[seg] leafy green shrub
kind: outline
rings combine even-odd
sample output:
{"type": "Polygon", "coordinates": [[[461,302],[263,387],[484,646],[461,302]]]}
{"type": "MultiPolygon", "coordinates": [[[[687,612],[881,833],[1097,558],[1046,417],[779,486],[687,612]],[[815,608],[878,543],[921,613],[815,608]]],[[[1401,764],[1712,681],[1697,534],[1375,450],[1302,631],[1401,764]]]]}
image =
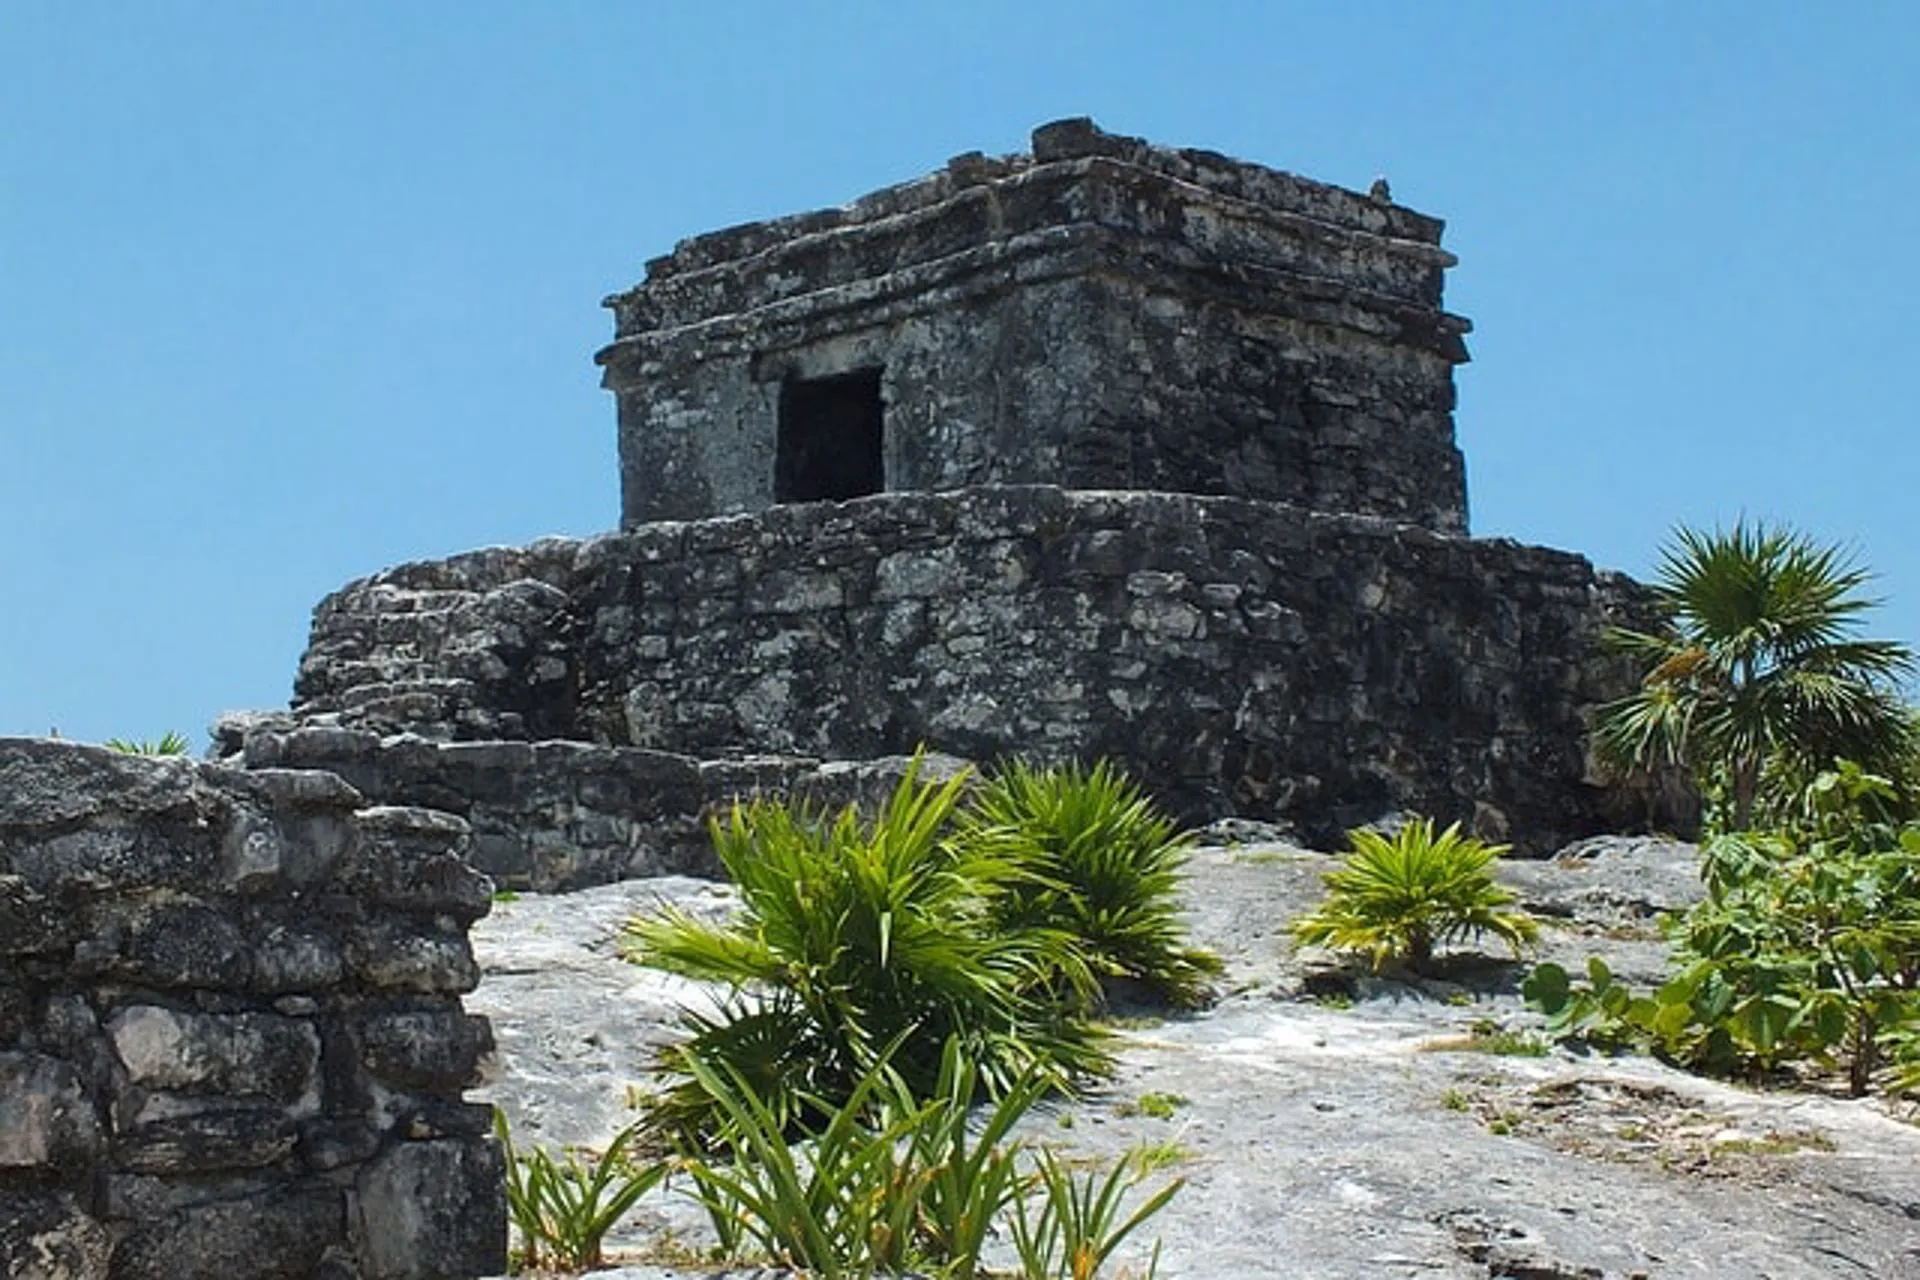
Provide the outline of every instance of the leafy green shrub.
{"type": "Polygon", "coordinates": [[[176,732],[169,731],[157,740],[109,738],[104,744],[107,748],[121,753],[148,756],[182,756],[188,754],[190,745],[187,739],[176,732]]]}
{"type": "Polygon", "coordinates": [[[1178,902],[1179,877],[1192,845],[1130,779],[1109,763],[1044,769],[1013,760],[979,790],[965,818],[971,836],[1000,843],[1028,874],[1011,880],[998,912],[1002,927],[1040,926],[1065,930],[1083,943],[1086,959],[1100,978],[1134,980],[1180,1006],[1199,1006],[1209,997],[1209,981],[1223,970],[1218,956],[1187,945],[1178,902]]]}
{"type": "Polygon", "coordinates": [[[603,1266],[603,1238],[642,1196],[661,1182],[669,1170],[664,1163],[633,1167],[626,1156],[637,1129],[631,1127],[621,1132],[597,1160],[586,1161],[571,1148],[557,1161],[542,1147],[521,1154],[513,1145],[504,1111],[494,1109],[494,1129],[505,1156],[509,1218],[522,1239],[521,1260],[527,1268],[539,1268],[547,1259],[563,1269],[583,1270],[603,1266]]]}
{"type": "Polygon", "coordinates": [[[902,1085],[895,1097],[907,1105],[888,1114],[874,1096],[896,1081],[882,1065],[856,1081],[845,1101],[800,1149],[789,1145],[783,1116],[759,1096],[755,1086],[730,1063],[689,1058],[686,1067],[716,1106],[716,1155],[711,1158],[692,1147],[683,1151],[681,1163],[728,1256],[740,1256],[750,1243],[782,1266],[804,1269],[827,1279],[907,1269],[916,1261],[914,1224],[929,1172],[907,1159],[906,1136],[929,1114],[902,1085]]]}
{"type": "Polygon", "coordinates": [[[935,784],[920,782],[918,758],[879,813],[867,822],[851,806],[833,818],[799,805],[741,804],[713,828],[716,852],[741,893],[742,914],[731,923],[711,924],[671,909],[629,922],[624,932],[630,959],[684,976],[727,984],[734,993],[717,1016],[684,1015],[689,1038],[663,1051],[659,1066],[671,1083],[649,1106],[654,1128],[684,1135],[713,1132],[720,1115],[707,1083],[739,1078],[791,1133],[826,1121],[886,1044],[915,1031],[892,1065],[918,1094],[936,1084],[942,1044],[957,1038],[988,1092],[1002,1093],[1031,1072],[1055,1084],[1111,1069],[1103,1034],[1076,1014],[1091,999],[1092,975],[1073,936],[1057,927],[1006,921],[1003,901],[1024,872],[1000,842],[958,837],[953,824],[966,776],[935,784]]]}
{"type": "Polygon", "coordinates": [[[1768,1070],[1790,1061],[1845,1068],[1852,1093],[1864,1093],[1882,1063],[1894,1064],[1896,1088],[1920,1081],[1920,916],[1920,823],[1892,821],[1898,798],[1890,782],[1844,762],[1803,789],[1793,818],[1778,830],[1724,835],[1709,843],[1702,862],[1707,898],[1668,929],[1675,948],[1673,976],[1644,995],[1620,984],[1598,958],[1589,961],[1586,985],[1577,984],[1558,965],[1540,965],[1523,986],[1525,996],[1550,1016],[1549,1031],[1614,1047],[1644,1049],[1683,1066],[1721,1070],[1768,1070]]]}
{"type": "Polygon", "coordinates": [[[1431,819],[1413,818],[1391,837],[1364,828],[1350,832],[1351,849],[1342,867],[1324,876],[1329,896],[1318,909],[1293,921],[1289,929],[1302,943],[1368,953],[1375,968],[1400,959],[1417,973],[1430,968],[1436,946],[1489,933],[1507,942],[1517,954],[1537,937],[1538,925],[1524,911],[1508,910],[1516,896],[1494,883],[1489,869],[1504,849],[1461,834],[1457,823],[1435,836],[1431,819]]]}
{"type": "Polygon", "coordinates": [[[926,1119],[909,1133],[914,1158],[932,1171],[921,1197],[919,1231],[924,1251],[948,1280],[973,1280],[981,1273],[981,1256],[1004,1210],[1025,1191],[1030,1180],[1018,1170],[1017,1156],[1022,1146],[1010,1137],[1011,1129],[1047,1092],[1043,1078],[1035,1074],[1015,1082],[989,1110],[984,1123],[974,1123],[969,1101],[978,1095],[977,1069],[959,1050],[957,1042],[948,1043],[941,1072],[926,1119]]]}

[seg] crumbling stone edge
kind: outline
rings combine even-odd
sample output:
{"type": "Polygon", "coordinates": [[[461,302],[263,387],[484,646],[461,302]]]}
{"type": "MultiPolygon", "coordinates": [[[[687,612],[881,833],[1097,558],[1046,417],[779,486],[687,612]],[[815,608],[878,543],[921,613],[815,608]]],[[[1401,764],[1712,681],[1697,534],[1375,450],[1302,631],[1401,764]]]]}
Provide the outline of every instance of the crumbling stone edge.
{"type": "Polygon", "coordinates": [[[486,1107],[462,1099],[493,1039],[486,1019],[465,1014],[460,998],[479,982],[467,928],[489,910],[492,884],[463,858],[470,832],[461,818],[422,808],[373,806],[335,774],[146,758],[52,740],[0,738],[0,1274],[25,1280],[200,1276],[393,1280],[499,1274],[506,1264],[505,1182],[486,1107]]]}

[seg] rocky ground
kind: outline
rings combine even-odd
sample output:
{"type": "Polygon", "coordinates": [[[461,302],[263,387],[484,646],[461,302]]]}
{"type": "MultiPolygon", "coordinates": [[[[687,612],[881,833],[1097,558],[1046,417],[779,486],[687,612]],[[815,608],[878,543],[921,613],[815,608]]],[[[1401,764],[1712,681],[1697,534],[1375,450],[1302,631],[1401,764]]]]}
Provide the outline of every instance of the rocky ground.
{"type": "MultiPolygon", "coordinates": [[[[1187,898],[1194,938],[1228,960],[1222,1000],[1200,1015],[1127,1021],[1117,1077],[1095,1095],[1029,1118],[1028,1136],[1082,1156],[1111,1158],[1149,1143],[1187,1185],[1151,1224],[1161,1241],[1161,1277],[1518,1277],[1542,1280],[1600,1277],[1920,1277],[1920,1126],[1881,1099],[1850,1100],[1820,1091],[1755,1090],[1694,1078],[1645,1059],[1489,1054],[1474,1028],[1534,1026],[1516,991],[1525,968],[1495,956],[1455,956],[1444,980],[1412,984],[1379,978],[1289,946],[1284,922],[1313,903],[1332,858],[1225,828],[1192,861],[1187,898]]],[[[625,965],[614,950],[619,922],[659,899],[721,914],[732,902],[726,887],[678,877],[502,903],[474,932],[486,978],[468,1004],[491,1017],[499,1046],[484,1095],[506,1107],[520,1141],[599,1144],[633,1118],[625,1103],[680,1002],[704,998],[696,987],[625,965]]],[[[1607,839],[1578,844],[1551,861],[1506,864],[1501,874],[1547,922],[1541,956],[1575,967],[1595,952],[1635,982],[1654,979],[1663,957],[1653,917],[1696,893],[1692,849],[1659,841],[1607,839]]],[[[633,1250],[702,1243],[702,1215],[674,1197],[657,1197],[638,1208],[616,1243],[633,1250]]],[[[656,1264],[622,1269],[633,1280],[697,1274],[656,1264]]],[[[1144,1247],[1127,1260],[1143,1271],[1144,1247]]]]}

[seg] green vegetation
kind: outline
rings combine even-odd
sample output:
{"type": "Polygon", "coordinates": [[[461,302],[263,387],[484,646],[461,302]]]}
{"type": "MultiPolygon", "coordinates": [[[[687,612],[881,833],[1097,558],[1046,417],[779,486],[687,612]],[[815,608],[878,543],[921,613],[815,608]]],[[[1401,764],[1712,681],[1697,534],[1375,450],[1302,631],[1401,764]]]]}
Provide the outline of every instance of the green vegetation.
{"type": "Polygon", "coordinates": [[[1464,1112],[1470,1109],[1470,1100],[1464,1092],[1456,1087],[1448,1087],[1442,1094],[1440,1098],[1440,1106],[1445,1110],[1456,1112],[1464,1112]]]}
{"type": "Polygon", "coordinates": [[[187,738],[176,732],[169,731],[157,740],[109,738],[104,744],[109,749],[123,753],[146,756],[183,756],[189,754],[190,744],[187,738]]]}
{"type": "Polygon", "coordinates": [[[740,918],[717,925],[672,910],[628,922],[624,934],[630,959],[688,977],[722,983],[731,991],[718,1014],[685,1013],[686,1040],[664,1051],[659,1066],[669,1085],[645,1106],[656,1137],[712,1138],[720,1116],[705,1081],[738,1073],[794,1135],[814,1129],[851,1096],[854,1081],[885,1045],[914,1032],[891,1065],[918,1094],[934,1087],[940,1064],[930,1047],[958,1038],[977,1070],[983,1094],[996,1097],[1030,1074],[1061,1090],[1110,1069],[1100,981],[1129,980],[1181,1004],[1200,1000],[1220,961],[1186,945],[1175,895],[1188,844],[1129,781],[1107,765],[1046,771],[1014,763],[963,806],[967,774],[938,784],[921,781],[918,758],[886,804],[868,820],[851,807],[833,815],[794,805],[742,804],[712,829],[717,853],[742,894],[740,918]]]}
{"type": "Polygon", "coordinates": [[[626,1163],[625,1133],[598,1163],[554,1162],[543,1151],[521,1156],[508,1141],[503,1119],[497,1125],[509,1157],[509,1203],[527,1267],[547,1260],[569,1268],[598,1265],[604,1232],[640,1195],[664,1183],[701,1203],[720,1242],[717,1258],[767,1261],[829,1280],[885,1272],[926,1272],[947,1280],[984,1278],[981,1253],[994,1234],[1012,1232],[1026,1280],[1092,1277],[1114,1249],[1179,1190],[1180,1181],[1165,1184],[1127,1213],[1132,1191],[1172,1158],[1166,1150],[1135,1152],[1110,1169],[1077,1177],[1050,1150],[1032,1150],[1008,1135],[1046,1091],[1045,1078],[1034,1073],[1017,1080],[981,1117],[972,1113],[980,1075],[957,1037],[945,1042],[934,1091],[921,1095],[889,1062],[905,1039],[896,1040],[854,1082],[849,1098],[810,1136],[790,1143],[783,1117],[756,1094],[751,1080],[731,1065],[692,1060],[689,1067],[714,1101],[718,1117],[716,1139],[704,1149],[686,1145],[635,1169],[626,1163]]]}
{"type": "Polygon", "coordinates": [[[963,836],[990,844],[1001,842],[1026,873],[1012,882],[997,911],[1003,927],[1038,927],[1063,929],[1081,942],[1086,961],[1099,978],[1137,981],[1178,1006],[1203,1004],[1223,966],[1216,956],[1187,946],[1176,895],[1191,844],[1130,780],[1108,763],[1045,770],[1014,760],[986,782],[966,815],[963,836]]]}
{"type": "Polygon", "coordinates": [[[635,1168],[628,1163],[627,1150],[636,1132],[633,1127],[621,1132],[598,1159],[588,1160],[569,1149],[558,1162],[542,1147],[523,1154],[513,1144],[504,1112],[494,1109],[494,1127],[505,1157],[509,1216],[522,1241],[519,1261],[530,1270],[549,1262],[563,1269],[584,1270],[603,1266],[602,1243],[607,1232],[647,1192],[664,1181],[668,1167],[660,1164],[635,1168]]]}
{"type": "Polygon", "coordinates": [[[1549,1030],[1606,1046],[1642,1049],[1684,1066],[1721,1071],[1765,1072],[1795,1061],[1844,1070],[1853,1094],[1864,1094],[1882,1064],[1896,1064],[1895,1087],[1911,1087],[1920,1065],[1915,1029],[1920,1026],[1920,822],[1898,822],[1899,796],[1892,783],[1844,761],[1803,788],[1795,814],[1773,830],[1725,834],[1708,843],[1703,860],[1706,900],[1668,925],[1674,952],[1672,977],[1651,992],[1637,993],[1615,979],[1598,957],[1589,960],[1586,984],[1578,984],[1559,965],[1540,965],[1523,986],[1529,1000],[1550,1015],[1549,1030]]]}
{"type": "Polygon", "coordinates": [[[1784,1156],[1806,1151],[1831,1152],[1837,1148],[1831,1137],[1816,1131],[1798,1131],[1786,1132],[1770,1131],[1763,1136],[1756,1138],[1733,1138],[1714,1141],[1709,1148],[1709,1155],[1743,1155],[1769,1157],[1784,1156]]]}
{"type": "Polygon", "coordinates": [[[735,992],[718,1017],[684,1014],[688,1039],[666,1050],[658,1066],[673,1083],[649,1105],[651,1123],[663,1134],[710,1135],[718,1118],[706,1081],[738,1074],[791,1132],[814,1128],[851,1096],[855,1080],[886,1044],[915,1031],[893,1066],[918,1093],[932,1089],[939,1067],[938,1046],[957,1037],[993,1095],[1035,1072],[1057,1087],[1110,1068],[1103,1032],[1079,1014],[1092,1004],[1094,980],[1079,943],[1061,927],[1006,921],[1006,899],[1026,873],[1007,841],[955,838],[955,818],[967,778],[923,784],[917,759],[879,814],[865,822],[851,806],[833,818],[801,806],[742,804],[712,829],[717,853],[742,894],[742,915],[719,925],[671,910],[627,923],[630,959],[688,977],[723,983],[735,992]]]}
{"type": "MultiPolygon", "coordinates": [[[[687,1153],[682,1164],[728,1257],[757,1251],[781,1264],[828,1278],[907,1270],[923,1258],[918,1234],[924,1200],[932,1234],[951,1254],[957,1275],[972,1276],[987,1225],[1015,1188],[1013,1156],[990,1143],[967,1159],[966,1109],[972,1081],[956,1075],[932,1102],[922,1105],[898,1075],[882,1063],[859,1079],[848,1101],[798,1151],[788,1144],[782,1117],[755,1094],[749,1081],[728,1063],[714,1068],[696,1059],[689,1065],[721,1109],[720,1158],[687,1153]],[[943,1198],[929,1194],[942,1174],[953,1194],[943,1198]],[[955,1141],[961,1146],[958,1160],[942,1161],[955,1141]]],[[[1008,1094],[990,1123],[1002,1132],[1034,1094],[1026,1085],[1008,1094]]],[[[951,1041],[948,1063],[964,1061],[951,1041]]]]}
{"type": "MultiPolygon", "coordinates": [[[[1053,1151],[1042,1148],[1036,1165],[1037,1209],[1026,1196],[1015,1201],[1011,1232],[1024,1276],[1090,1280],[1114,1250],[1148,1218],[1161,1209],[1184,1184],[1181,1180],[1162,1187],[1123,1219],[1126,1195],[1138,1182],[1140,1175],[1133,1164],[1123,1161],[1102,1177],[1095,1172],[1078,1177],[1053,1151]]],[[[1157,1271],[1158,1249],[1156,1244],[1148,1276],[1157,1271]]]]}
{"type": "Polygon", "coordinates": [[[1666,619],[1653,633],[1615,629],[1609,643],[1645,664],[1641,689],[1599,710],[1594,743],[1602,757],[1625,769],[1687,768],[1710,807],[1711,827],[1743,831],[1793,795],[1815,774],[1843,757],[1884,776],[1902,778],[1915,756],[1915,721],[1896,695],[1895,682],[1914,671],[1913,653],[1903,644],[1854,637],[1861,617],[1875,602],[1861,593],[1871,576],[1844,553],[1786,529],[1740,523],[1726,533],[1679,528],[1664,552],[1655,588],[1666,619]]]}
{"type": "MultiPolygon", "coordinates": [[[[873,816],[767,803],[740,804],[712,828],[717,855],[742,895],[737,918],[716,924],[671,909],[627,922],[622,941],[635,962],[726,987],[717,1012],[682,1011],[686,1037],[655,1062],[667,1087],[637,1100],[660,1180],[683,1185],[707,1210],[724,1256],[764,1258],[826,1278],[920,1269],[950,1280],[982,1275],[980,1253],[993,1231],[1010,1232],[1028,1278],[1092,1277],[1117,1245],[1167,1202],[1181,1184],[1165,1185],[1129,1211],[1130,1192],[1180,1150],[1172,1144],[1077,1178],[1062,1159],[1009,1138],[1011,1127],[1043,1097],[1110,1070],[1102,982],[1129,981],[1179,1004],[1201,1001],[1220,961],[1186,945],[1175,893],[1190,843],[1109,765],[1049,771],[1014,763],[965,803],[969,775],[927,783],[919,757],[873,816]]],[[[1166,1115],[1186,1100],[1148,1095],[1166,1115]]]]}
{"type": "Polygon", "coordinates": [[[1164,1120],[1170,1119],[1183,1107],[1189,1104],[1190,1099],[1181,1094],[1155,1091],[1149,1091],[1132,1100],[1123,1102],[1116,1107],[1116,1114],[1123,1116],[1142,1116],[1164,1120]]]}
{"type": "Polygon", "coordinates": [[[1192,1158],[1193,1152],[1178,1141],[1178,1136],[1154,1141],[1143,1141],[1130,1149],[1126,1158],[1143,1178],[1161,1170],[1183,1163],[1192,1158]]]}
{"type": "Polygon", "coordinates": [[[1473,1052],[1496,1056],[1543,1057],[1552,1050],[1552,1042],[1535,1033],[1507,1028],[1490,1019],[1478,1019],[1472,1024],[1467,1035],[1450,1037],[1428,1042],[1423,1047],[1431,1051],[1473,1052]]]}
{"type": "Polygon", "coordinates": [[[1317,910],[1293,920],[1290,931],[1303,943],[1368,954],[1376,970],[1391,961],[1402,961],[1416,973],[1430,970],[1436,946],[1490,933],[1506,941],[1517,954],[1537,936],[1537,924],[1522,911],[1509,910],[1515,896],[1493,882],[1490,867],[1504,849],[1461,834],[1457,823],[1436,836],[1430,819],[1414,818],[1391,837],[1363,828],[1350,833],[1351,850],[1341,868],[1323,877],[1330,894],[1317,910]]]}
{"type": "Polygon", "coordinates": [[[1668,620],[1659,633],[1616,632],[1614,643],[1650,664],[1639,691],[1602,709],[1594,730],[1597,749],[1626,768],[1685,766],[1708,804],[1702,867],[1705,901],[1664,924],[1673,949],[1669,978],[1650,992],[1633,991],[1595,957],[1580,983],[1558,965],[1540,965],[1522,988],[1557,1036],[1646,1051],[1693,1069],[1762,1075],[1788,1066],[1844,1072],[1851,1093],[1862,1095],[1883,1075],[1893,1090],[1920,1089],[1920,752],[1920,719],[1895,696],[1895,681],[1916,669],[1905,645],[1855,638],[1870,575],[1844,554],[1784,529],[1738,525],[1729,533],[1702,534],[1682,527],[1666,554],[1658,587],[1668,620]]]}

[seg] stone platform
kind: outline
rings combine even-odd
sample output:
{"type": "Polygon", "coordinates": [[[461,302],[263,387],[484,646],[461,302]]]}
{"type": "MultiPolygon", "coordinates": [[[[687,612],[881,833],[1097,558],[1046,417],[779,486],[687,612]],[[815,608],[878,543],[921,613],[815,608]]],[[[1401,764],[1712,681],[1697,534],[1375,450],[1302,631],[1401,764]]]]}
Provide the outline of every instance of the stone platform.
{"type": "MultiPolygon", "coordinates": [[[[1571,554],[1439,533],[1414,525],[1234,498],[1013,486],[796,505],[401,566],[350,585],[320,604],[291,715],[295,759],[262,742],[260,760],[338,768],[371,795],[469,811],[457,798],[494,787],[481,778],[533,779],[563,761],[578,774],[568,804],[647,819],[665,802],[681,825],[662,845],[683,848],[700,825],[684,816],[723,793],[788,784],[820,760],[864,760],[928,747],[966,759],[1112,757],[1189,822],[1234,815],[1282,823],[1323,844],[1353,825],[1412,809],[1541,851],[1607,826],[1609,797],[1586,774],[1584,709],[1625,689],[1632,673],[1594,653],[1599,629],[1646,608],[1645,592],[1571,554]],[[379,766],[334,764],[399,733],[431,741],[392,747],[379,766]],[[366,735],[329,746],[322,729],[366,735]]],[[[671,856],[646,870],[691,870],[671,856]]],[[[543,802],[518,805],[521,829],[543,802]]]]}

